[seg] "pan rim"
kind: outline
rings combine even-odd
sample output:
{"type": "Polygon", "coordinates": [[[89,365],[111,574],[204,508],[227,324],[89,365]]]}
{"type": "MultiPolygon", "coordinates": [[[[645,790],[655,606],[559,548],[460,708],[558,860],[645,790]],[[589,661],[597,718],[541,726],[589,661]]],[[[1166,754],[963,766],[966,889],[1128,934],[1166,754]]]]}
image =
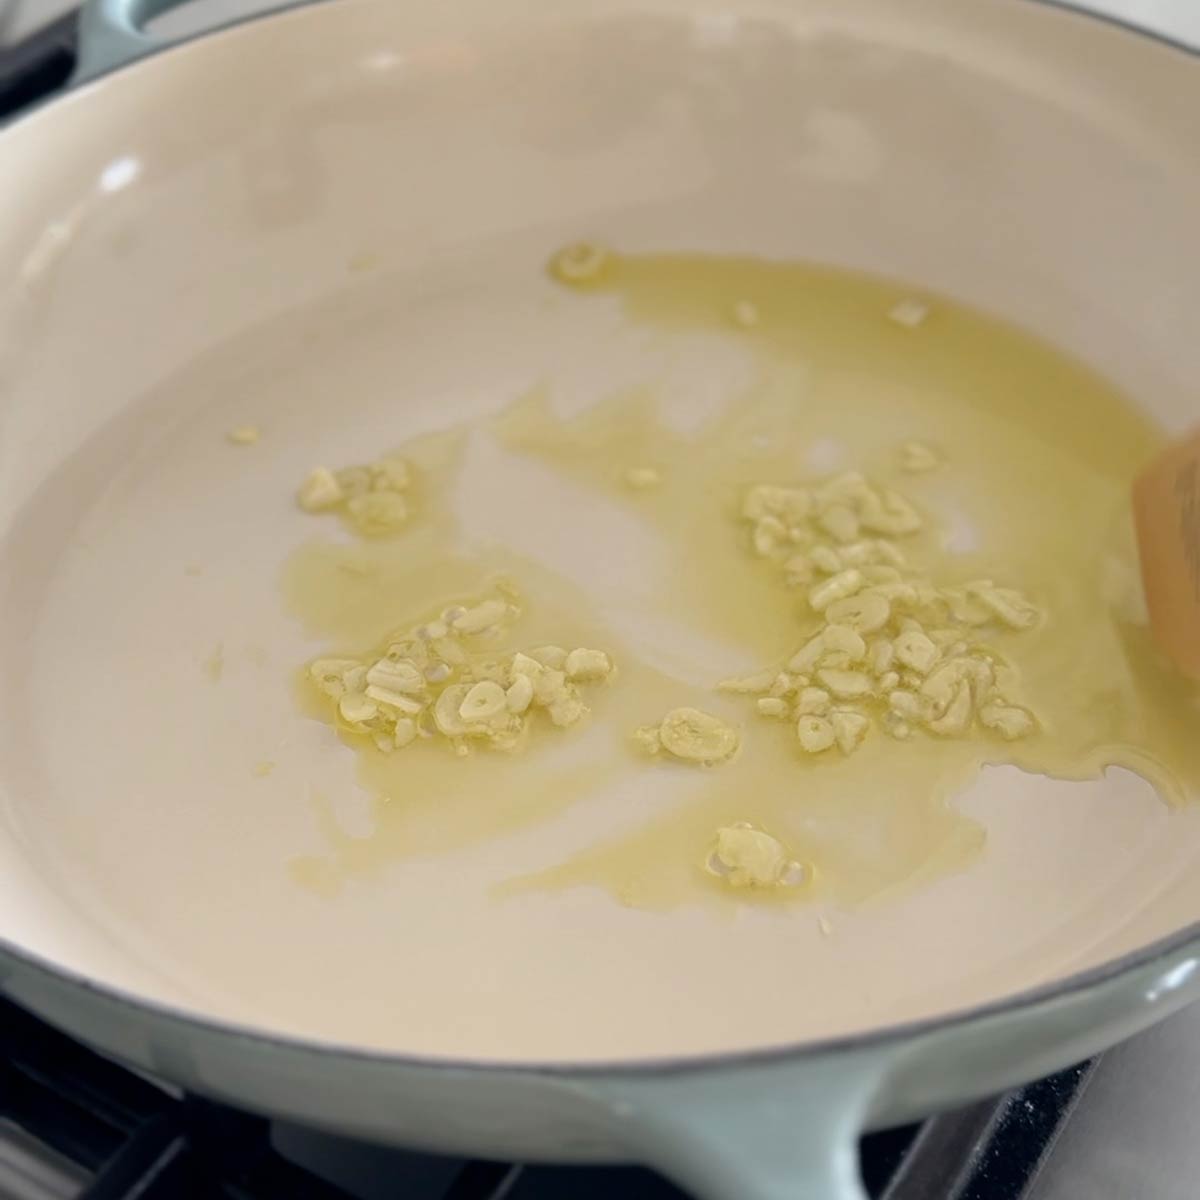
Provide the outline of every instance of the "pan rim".
{"type": "MultiPolygon", "coordinates": [[[[669,1076],[808,1061],[853,1052],[881,1050],[937,1033],[947,1033],[1006,1016],[1028,1015],[1051,1002],[1079,999],[1086,993],[1192,949],[1200,955],[1200,924],[1199,920],[1154,943],[1085,970],[961,1010],[823,1039],[780,1043],[726,1051],[597,1060],[472,1058],[422,1054],[267,1029],[235,1020],[205,1015],[168,1002],[140,996],[120,986],[101,982],[0,937],[0,966],[7,958],[32,971],[138,1015],[144,1015],[260,1050],[351,1061],[362,1065],[418,1071],[460,1071],[527,1077],[595,1079],[616,1077],[669,1076]]],[[[1152,1006],[1159,997],[1146,995],[1145,1005],[1152,1006]]]]}
{"type": "MultiPolygon", "coordinates": [[[[827,1038],[778,1043],[737,1050],[598,1060],[472,1058],[421,1054],[280,1031],[193,1011],[187,1007],[143,996],[58,963],[0,935],[0,967],[7,961],[115,1007],[263,1051],[351,1061],[361,1065],[419,1071],[466,1071],[511,1076],[586,1079],[678,1075],[807,1061],[846,1053],[881,1050],[933,1034],[959,1030],[1003,1016],[1029,1015],[1055,1001],[1078,1000],[1090,991],[1191,950],[1200,955],[1200,917],[1192,923],[1124,955],[1071,974],[990,1001],[950,1012],[827,1038]]],[[[245,25],[321,5],[325,0],[291,0],[286,7],[245,15],[214,30],[190,33],[139,59],[107,69],[47,103],[36,103],[0,128],[0,149],[7,135],[63,105],[85,96],[100,82],[152,58],[186,48],[200,39],[235,32],[245,25]]],[[[1070,19],[1107,25],[1117,32],[1161,45],[1200,64],[1200,47],[1117,15],[1081,7],[1084,0],[1013,0],[1029,10],[1052,10],[1070,19]]],[[[1157,997],[1146,996],[1145,1004],[1152,1007],[1157,997]]]]}

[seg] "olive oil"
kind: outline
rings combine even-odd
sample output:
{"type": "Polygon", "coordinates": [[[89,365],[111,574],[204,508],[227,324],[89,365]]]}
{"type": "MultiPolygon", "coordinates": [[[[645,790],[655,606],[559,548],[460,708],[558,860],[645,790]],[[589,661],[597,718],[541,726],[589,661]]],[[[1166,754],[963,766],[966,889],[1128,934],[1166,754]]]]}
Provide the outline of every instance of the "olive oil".
{"type": "Polygon", "coordinates": [[[512,756],[479,753],[465,759],[422,745],[388,755],[358,746],[358,776],[376,798],[372,836],[350,839],[326,818],[327,855],[292,864],[296,881],[323,893],[405,857],[426,857],[585,809],[592,819],[586,843],[495,889],[501,898],[532,891],[600,886],[626,905],[666,909],[683,903],[864,904],[969,865],[986,847],[986,830],[959,810],[955,800],[989,762],[1074,780],[1123,765],[1145,776],[1171,805],[1194,798],[1200,785],[1197,690],[1160,662],[1129,598],[1133,551],[1125,533],[1130,482],[1162,440],[1150,423],[1102,379],[1030,335],[944,299],[834,268],[721,258],[606,255],[602,269],[569,279],[580,306],[619,297],[628,324],[686,354],[729,345],[753,364],[744,383],[692,410],[655,377],[618,389],[580,413],[561,415],[552,378],[470,433],[501,454],[544,470],[546,494],[525,509],[515,538],[478,543],[463,537],[453,499],[467,481],[484,498],[488,487],[454,454],[426,476],[422,510],[405,536],[380,544],[310,543],[293,554],[284,576],[288,607],[335,650],[359,652],[410,617],[505,576],[529,602],[513,644],[593,644],[612,651],[621,673],[596,699],[588,729],[512,756]],[[757,483],[802,484],[839,469],[857,469],[916,500],[929,524],[905,549],[928,576],[948,585],[985,577],[1035,598],[1047,619],[1032,633],[995,635],[996,649],[1015,665],[1041,729],[1020,743],[921,736],[901,743],[876,730],[852,757],[804,755],[789,724],[756,719],[752,704],[714,692],[724,675],[784,659],[802,638],[799,595],[749,549],[737,515],[743,490],[757,483]],[[639,757],[631,743],[635,728],[687,704],[740,724],[744,740],[737,759],[709,771],[639,757]],[[806,869],[803,887],[735,892],[705,869],[717,828],[744,820],[772,833],[806,869]],[[620,543],[584,547],[587,570],[566,569],[556,556],[557,533],[593,509],[618,510],[631,536],[650,538],[662,562],[652,582],[609,588],[624,552],[620,543]],[[936,469],[906,472],[904,447],[913,442],[936,450],[936,469]]]}

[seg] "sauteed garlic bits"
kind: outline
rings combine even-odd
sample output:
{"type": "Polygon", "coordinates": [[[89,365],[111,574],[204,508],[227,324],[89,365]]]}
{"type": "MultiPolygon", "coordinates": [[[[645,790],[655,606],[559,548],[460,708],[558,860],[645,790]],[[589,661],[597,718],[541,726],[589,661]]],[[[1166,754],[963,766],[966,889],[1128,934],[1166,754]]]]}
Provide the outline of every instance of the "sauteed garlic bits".
{"type": "Polygon", "coordinates": [[[515,752],[525,745],[535,722],[565,729],[579,723],[589,710],[582,697],[582,685],[604,683],[616,673],[611,658],[604,650],[542,646],[529,652],[489,653],[487,646],[503,638],[521,613],[508,591],[467,604],[446,608],[435,618],[395,633],[377,653],[363,657],[321,658],[310,664],[306,676],[318,693],[328,701],[332,719],[343,732],[369,738],[382,753],[403,750],[419,740],[448,742],[459,756],[478,748],[515,752]]]}
{"type": "MultiPolygon", "coordinates": [[[[984,579],[957,586],[938,586],[909,565],[896,540],[918,534],[925,522],[915,507],[901,494],[874,486],[860,473],[849,472],[811,488],[758,485],[746,492],[740,517],[749,525],[753,553],[778,563],[788,584],[804,591],[803,606],[819,623],[782,668],[721,682],[721,689],[757,697],[756,708],[762,717],[793,722],[803,751],[817,756],[836,747],[842,754],[852,754],[875,724],[898,740],[921,732],[960,739],[978,728],[1009,741],[1029,736],[1038,728],[1037,717],[1021,702],[1016,671],[983,638],[997,630],[1026,631],[1040,623],[1042,612],[1019,591],[984,579]]],[[[932,469],[938,462],[908,445],[903,451],[911,469],[932,469]]]]}
{"type": "Polygon", "coordinates": [[[552,256],[549,266],[550,274],[561,283],[578,285],[597,282],[601,279],[612,261],[611,252],[597,243],[582,241],[564,247],[552,256]]]}
{"type": "Polygon", "coordinates": [[[655,755],[664,752],[677,759],[703,766],[712,766],[729,761],[738,751],[741,741],[740,735],[734,727],[712,714],[690,707],[681,707],[668,712],[659,724],[640,727],[634,734],[635,742],[648,754],[655,755]]]}
{"type": "Polygon", "coordinates": [[[297,502],[304,511],[312,513],[339,512],[357,532],[367,536],[383,536],[395,533],[407,524],[410,514],[410,506],[406,495],[411,485],[411,472],[406,460],[398,457],[384,457],[371,463],[334,470],[321,466],[310,472],[297,491],[297,502]]]}
{"type": "Polygon", "coordinates": [[[809,873],[802,864],[790,858],[786,846],[771,834],[746,822],[718,828],[715,845],[706,864],[708,870],[734,888],[762,888],[795,887],[803,883],[809,873]]]}

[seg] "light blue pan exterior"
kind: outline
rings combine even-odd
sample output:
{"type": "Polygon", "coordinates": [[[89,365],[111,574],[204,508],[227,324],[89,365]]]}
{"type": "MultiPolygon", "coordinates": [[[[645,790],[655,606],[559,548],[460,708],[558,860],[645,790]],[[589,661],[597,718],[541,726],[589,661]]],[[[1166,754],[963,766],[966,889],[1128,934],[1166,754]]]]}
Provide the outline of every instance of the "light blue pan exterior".
{"type": "Polygon", "coordinates": [[[1200,934],[1195,929],[1136,958],[976,1012],[842,1041],[699,1059],[543,1068],[410,1058],[288,1038],[206,1020],[102,988],[0,942],[0,989],[78,1038],[191,1089],[258,1111],[361,1137],[434,1151],[518,1160],[643,1163],[656,1168],[702,1200],[866,1200],[857,1173],[857,1141],[863,1130],[901,1122],[1059,1070],[1130,1036],[1200,996],[1200,934]]]}
{"type": "MultiPolygon", "coordinates": [[[[410,1058],[306,1041],[204,1019],[98,986],[0,940],[0,990],[89,1044],[199,1092],[255,1110],[386,1142],[444,1152],[526,1160],[635,1161],[653,1166],[703,1200],[864,1200],[857,1172],[857,1139],[865,1129],[903,1121],[1061,1069],[1135,1033],[1200,996],[1200,925],[1122,961],[993,1006],[945,1019],[839,1041],[699,1059],[543,1068],[410,1058]]],[[[82,16],[79,82],[125,66],[170,44],[141,33],[145,21],[173,6],[171,0],[88,0],[82,16]]]]}

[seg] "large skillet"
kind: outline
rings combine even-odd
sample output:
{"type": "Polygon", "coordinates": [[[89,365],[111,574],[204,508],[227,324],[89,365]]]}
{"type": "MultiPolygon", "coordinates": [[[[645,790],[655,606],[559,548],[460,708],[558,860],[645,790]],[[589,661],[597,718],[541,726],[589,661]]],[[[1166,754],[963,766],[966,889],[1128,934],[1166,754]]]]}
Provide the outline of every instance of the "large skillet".
{"type": "MultiPolygon", "coordinates": [[[[559,1039],[553,1055],[482,1053],[464,1020],[463,1041],[341,1036],[254,1016],[176,987],[170,964],[145,963],[79,904],[39,837],[70,808],[81,770],[110,781],[126,725],[144,715],[134,679],[115,679],[107,702],[75,712],[70,676],[35,665],[100,662],[122,638],[189,656],[215,630],[272,616],[278,554],[250,552],[222,565],[220,539],[237,542],[258,497],[285,495],[316,446],[285,442],[245,494],[218,501],[216,447],[130,482],[121,465],[180,433],[162,396],[186,377],[180,422],[221,405],[215,428],[238,412],[226,378],[206,396],[203,363],[249,327],[314,378],[350,328],[382,342],[406,335],[371,326],[369,305],[332,330],[290,326],[288,314],[347,288],[347,262],[372,250],[432,304],[430,323],[407,334],[412,378],[390,383],[451,399],[523,367],[519,319],[490,334],[495,309],[541,303],[535,265],[554,244],[593,229],[629,248],[689,247],[831,261],[916,280],[1017,321],[1108,373],[1169,430],[1197,413],[1200,294],[1200,71],[1185,51],[1067,11],[1016,0],[730,0],[716,8],[689,0],[346,1],[298,8],[167,49],[137,28],[166,4],[97,0],[85,9],[81,87],[0,132],[0,726],[0,986],[18,1001],[93,1044],[200,1092],[370,1138],[510,1159],[641,1160],[712,1200],[857,1197],[857,1134],[1040,1075],[1089,1055],[1170,1013],[1197,994],[1200,826],[1189,812],[1169,813],[1127,777],[1095,785],[1096,809],[1071,808],[1048,783],[1030,802],[1078,815],[1050,869],[1022,834],[1020,804],[993,843],[989,868],[935,886],[937,902],[859,920],[880,949],[874,998],[870,953],[845,976],[846,1028],[813,1039],[800,995],[794,1036],[754,1030],[688,1050],[636,1028],[636,1009],[610,996],[630,1030],[619,1037],[601,1009],[545,1014],[559,1039]],[[242,586],[210,589],[200,611],[141,540],[161,520],[209,546],[217,575],[261,587],[264,609],[249,611],[242,586]],[[452,353],[439,341],[438,288],[465,296],[452,353]],[[923,1007],[886,1000],[906,965],[928,984],[923,1007]],[[463,284],[487,268],[482,301],[463,284]]],[[[231,873],[206,881],[213,911],[238,892],[237,853],[263,831],[249,825],[181,824],[181,853],[159,869],[160,889],[137,897],[147,915],[223,846],[231,873]]],[[[97,782],[92,814],[143,812],[165,756],[200,781],[230,747],[179,744],[129,763],[125,797],[97,782]]],[[[382,384],[368,344],[338,393],[295,399],[312,437],[333,435],[345,407],[382,384]]],[[[613,905],[590,928],[599,957],[638,929],[613,905]]],[[[663,974],[680,997],[682,1030],[694,1030],[705,982],[672,978],[667,945],[663,974]]],[[[297,539],[297,516],[280,512],[258,534],[272,550],[297,539]]],[[[120,862],[97,834],[97,866],[119,885],[120,862]]],[[[245,377],[245,397],[270,392],[271,373],[245,377]]],[[[554,899],[547,899],[534,934],[554,932],[554,899]]]]}

